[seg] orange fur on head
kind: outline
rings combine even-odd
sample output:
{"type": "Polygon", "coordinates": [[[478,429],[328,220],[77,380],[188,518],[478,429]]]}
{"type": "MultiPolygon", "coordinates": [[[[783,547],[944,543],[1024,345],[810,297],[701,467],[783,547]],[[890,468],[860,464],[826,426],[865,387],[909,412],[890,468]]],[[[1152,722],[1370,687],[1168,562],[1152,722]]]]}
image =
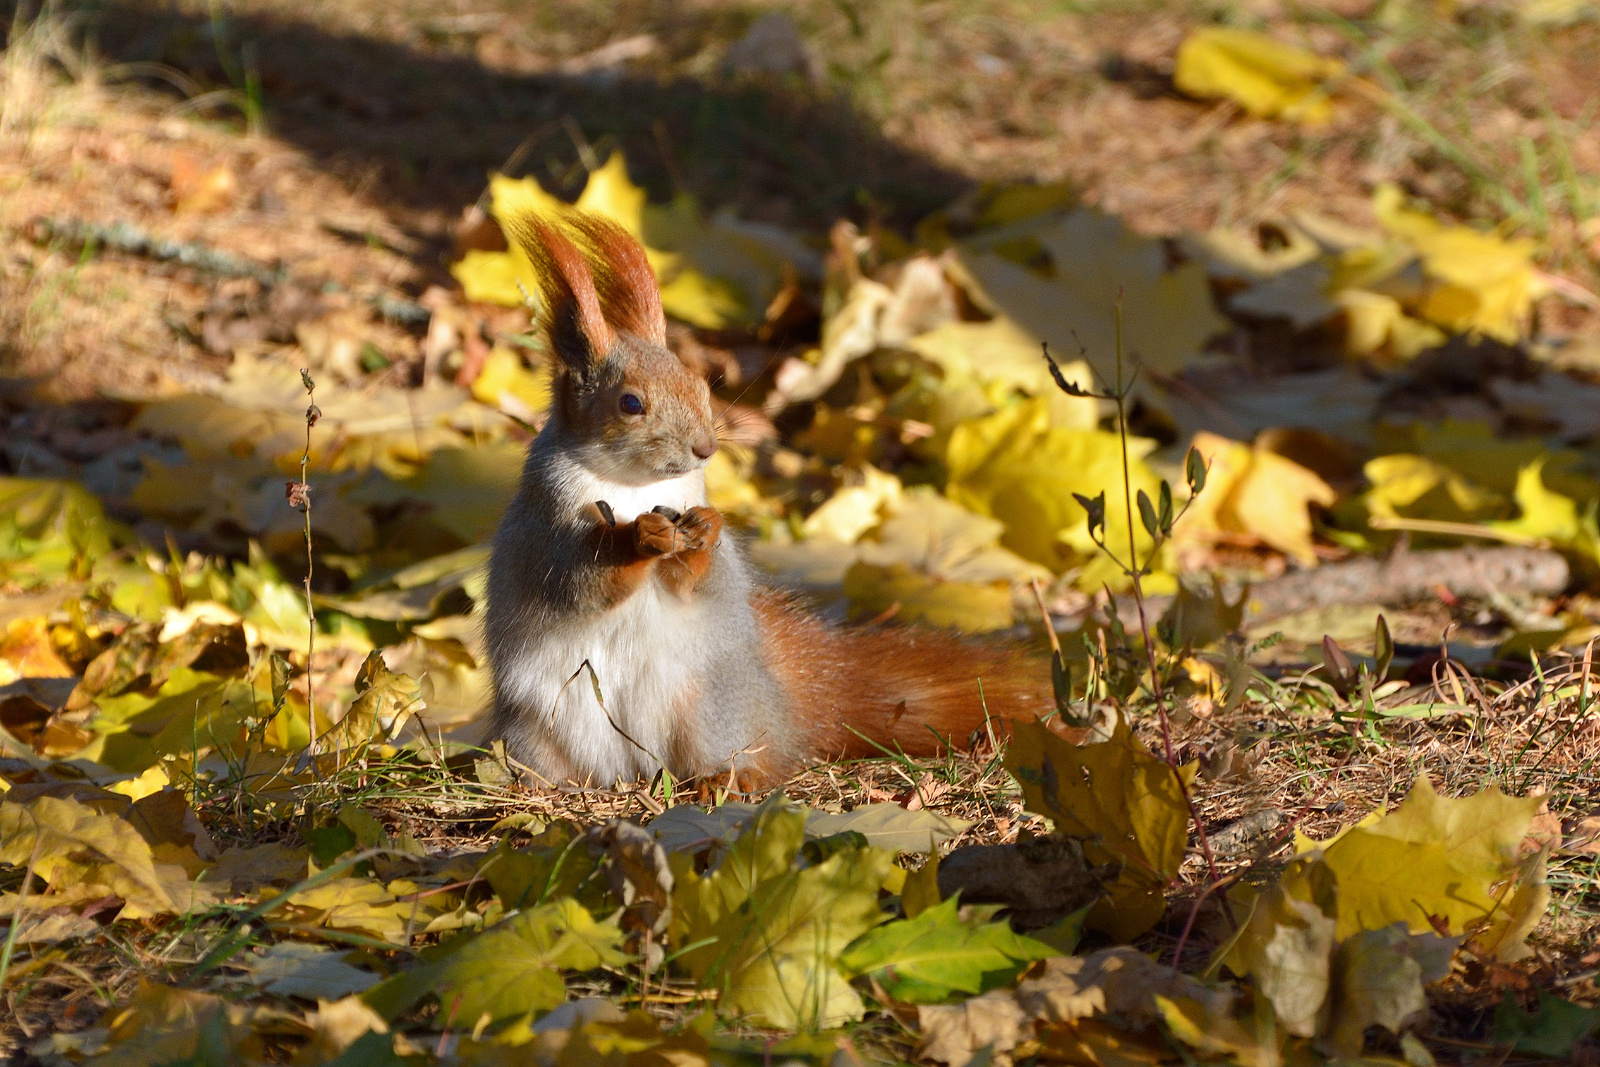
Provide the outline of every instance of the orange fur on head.
{"type": "Polygon", "coordinates": [[[574,330],[587,343],[590,358],[602,358],[615,345],[615,331],[626,332],[657,344],[666,344],[665,323],[657,280],[641,245],[618,224],[602,216],[569,208],[555,212],[514,216],[505,222],[506,235],[526,253],[533,267],[545,304],[544,317],[556,344],[575,341],[574,330]]]}

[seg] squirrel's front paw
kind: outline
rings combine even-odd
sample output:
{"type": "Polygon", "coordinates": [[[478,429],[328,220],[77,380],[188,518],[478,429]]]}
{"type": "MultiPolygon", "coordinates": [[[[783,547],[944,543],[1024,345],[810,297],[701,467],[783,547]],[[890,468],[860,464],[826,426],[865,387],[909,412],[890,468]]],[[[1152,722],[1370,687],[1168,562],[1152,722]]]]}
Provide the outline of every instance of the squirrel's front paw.
{"type": "Polygon", "coordinates": [[[655,512],[649,512],[638,516],[634,523],[634,543],[640,556],[660,556],[671,555],[681,549],[681,534],[671,519],[655,512]]]}
{"type": "Polygon", "coordinates": [[[682,540],[680,551],[687,552],[705,551],[715,546],[719,538],[723,523],[720,513],[710,507],[699,506],[688,509],[679,519],[676,525],[682,540]]]}

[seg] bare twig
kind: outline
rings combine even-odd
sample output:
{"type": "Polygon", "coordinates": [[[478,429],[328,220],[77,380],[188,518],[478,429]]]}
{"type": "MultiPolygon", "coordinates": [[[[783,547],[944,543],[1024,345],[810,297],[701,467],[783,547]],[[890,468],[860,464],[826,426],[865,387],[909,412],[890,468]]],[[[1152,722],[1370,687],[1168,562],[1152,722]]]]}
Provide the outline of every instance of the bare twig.
{"type": "Polygon", "coordinates": [[[300,376],[309,400],[305,415],[306,427],[305,447],[300,463],[300,480],[287,484],[287,495],[292,507],[303,512],[307,568],[304,580],[304,588],[308,627],[307,652],[305,670],[309,736],[307,750],[308,756],[315,757],[317,742],[313,673],[316,621],[312,590],[314,567],[310,487],[307,480],[311,445],[311,433],[321,414],[314,400],[315,384],[307,369],[302,368],[300,376]]]}

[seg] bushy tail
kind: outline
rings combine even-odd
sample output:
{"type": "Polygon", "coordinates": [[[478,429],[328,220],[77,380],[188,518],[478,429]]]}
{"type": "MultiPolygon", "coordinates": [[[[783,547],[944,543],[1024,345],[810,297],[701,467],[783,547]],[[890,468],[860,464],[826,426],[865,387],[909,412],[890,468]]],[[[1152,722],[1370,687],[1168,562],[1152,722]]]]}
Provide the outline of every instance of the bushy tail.
{"type": "Polygon", "coordinates": [[[809,741],[813,758],[860,758],[898,749],[910,755],[932,755],[949,747],[966,748],[973,733],[989,726],[998,738],[1010,718],[1030,719],[1046,714],[1053,706],[1048,662],[1013,644],[968,641],[943,632],[908,628],[839,630],[805,611],[780,594],[767,592],[755,602],[766,646],[774,652],[771,665],[790,695],[800,734],[809,741]]]}

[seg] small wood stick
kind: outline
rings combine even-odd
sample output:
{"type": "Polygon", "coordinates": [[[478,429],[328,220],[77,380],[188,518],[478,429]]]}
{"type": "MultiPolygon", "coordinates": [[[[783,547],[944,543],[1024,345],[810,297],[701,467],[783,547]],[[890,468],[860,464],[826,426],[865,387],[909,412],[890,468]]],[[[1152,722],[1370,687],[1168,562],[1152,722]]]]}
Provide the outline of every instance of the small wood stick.
{"type": "Polygon", "coordinates": [[[1061,653],[1061,648],[1058,637],[1044,599],[1041,585],[1036,575],[1031,577],[1031,585],[1053,651],[1058,657],[1061,653]]]}

